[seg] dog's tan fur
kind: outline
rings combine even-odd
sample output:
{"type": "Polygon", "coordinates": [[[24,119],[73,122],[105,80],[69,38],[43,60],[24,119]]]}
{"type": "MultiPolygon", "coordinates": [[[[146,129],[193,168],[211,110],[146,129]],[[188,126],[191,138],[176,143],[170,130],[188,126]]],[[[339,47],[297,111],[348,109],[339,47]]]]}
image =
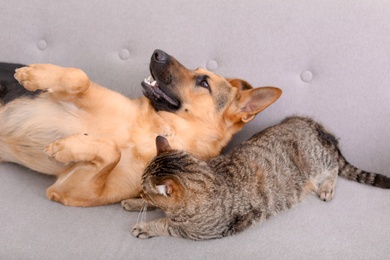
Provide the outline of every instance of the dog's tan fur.
{"type": "Polygon", "coordinates": [[[180,75],[180,87],[175,88],[176,94],[181,97],[182,105],[179,110],[172,112],[155,110],[150,100],[145,97],[132,100],[90,81],[86,74],[79,69],[58,67],[50,64],[36,64],[16,70],[15,78],[28,90],[45,90],[36,98],[20,98],[0,107],[0,161],[18,163],[39,172],[57,176],[57,180],[46,192],[47,198],[72,206],[94,206],[117,202],[121,200],[138,196],[140,191],[141,176],[145,166],[156,153],[154,142],[156,135],[164,135],[173,148],[186,150],[204,159],[216,156],[232,137],[237,132],[259,112],[274,102],[282,94],[279,89],[270,87],[253,89],[244,80],[229,80],[202,69],[188,70],[174,59],[173,65],[180,75]],[[207,75],[211,91],[196,86],[194,82],[195,75],[207,75]]]}

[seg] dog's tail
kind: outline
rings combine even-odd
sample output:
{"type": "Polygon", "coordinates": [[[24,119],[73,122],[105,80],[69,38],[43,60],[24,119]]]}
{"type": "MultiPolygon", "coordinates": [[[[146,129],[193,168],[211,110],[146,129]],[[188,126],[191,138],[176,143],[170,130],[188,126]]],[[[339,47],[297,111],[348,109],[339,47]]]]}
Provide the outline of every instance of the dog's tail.
{"type": "Polygon", "coordinates": [[[0,104],[3,105],[17,98],[26,96],[33,97],[40,93],[40,91],[31,92],[27,90],[21,85],[18,82],[14,77],[15,71],[18,68],[26,66],[22,64],[10,63],[4,63],[0,62],[0,104]]]}

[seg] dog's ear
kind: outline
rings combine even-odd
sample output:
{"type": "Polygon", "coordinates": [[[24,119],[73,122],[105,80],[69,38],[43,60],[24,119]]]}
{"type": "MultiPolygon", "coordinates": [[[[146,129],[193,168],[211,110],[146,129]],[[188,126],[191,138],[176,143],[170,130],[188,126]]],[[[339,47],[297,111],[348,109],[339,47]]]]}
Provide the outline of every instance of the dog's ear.
{"type": "Polygon", "coordinates": [[[168,141],[165,137],[161,136],[157,136],[156,139],[157,156],[158,155],[162,153],[165,152],[172,150],[172,149],[168,141]]]}
{"type": "Polygon", "coordinates": [[[279,88],[271,87],[261,87],[256,89],[246,90],[242,91],[240,96],[239,103],[239,112],[242,122],[246,123],[250,121],[260,112],[266,108],[273,103],[281,96],[282,92],[279,88]]]}
{"type": "Polygon", "coordinates": [[[233,78],[229,78],[228,81],[231,85],[232,86],[236,88],[240,91],[252,89],[254,88],[246,81],[241,79],[233,78]]]}
{"type": "Polygon", "coordinates": [[[246,123],[250,121],[260,112],[276,101],[280,97],[282,93],[281,89],[274,87],[259,87],[261,88],[250,89],[239,92],[238,99],[239,97],[237,115],[242,122],[246,123]]]}

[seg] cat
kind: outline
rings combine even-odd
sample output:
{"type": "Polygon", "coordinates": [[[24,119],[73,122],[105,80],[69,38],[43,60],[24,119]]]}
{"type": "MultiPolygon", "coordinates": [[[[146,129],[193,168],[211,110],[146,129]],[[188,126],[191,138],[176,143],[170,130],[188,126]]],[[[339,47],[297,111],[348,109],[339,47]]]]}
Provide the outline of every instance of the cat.
{"type": "MultiPolygon", "coordinates": [[[[196,158],[187,152],[172,149],[166,139],[160,136],[156,138],[157,155],[146,168],[143,175],[143,190],[141,194],[142,200],[149,205],[159,208],[166,214],[166,218],[158,219],[147,223],[143,222],[136,224],[132,231],[133,235],[139,238],[147,238],[157,236],[171,236],[199,240],[219,238],[234,234],[243,230],[255,223],[260,222],[299,203],[309,192],[316,192],[322,201],[332,201],[338,175],[351,180],[387,189],[390,189],[390,177],[360,170],[348,163],[339,150],[337,139],[321,125],[309,118],[299,117],[291,117],[255,135],[226,154],[215,158],[207,162],[196,158]]],[[[134,198],[121,202],[124,209],[137,210],[143,202],[134,198]]]]}

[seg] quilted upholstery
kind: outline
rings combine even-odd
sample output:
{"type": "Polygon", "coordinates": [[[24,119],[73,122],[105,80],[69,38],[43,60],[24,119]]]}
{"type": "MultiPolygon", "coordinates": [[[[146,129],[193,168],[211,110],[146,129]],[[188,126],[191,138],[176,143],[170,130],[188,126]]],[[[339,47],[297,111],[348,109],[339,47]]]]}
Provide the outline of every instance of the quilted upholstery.
{"type": "MultiPolygon", "coordinates": [[[[62,1],[42,0],[0,0],[0,61],[21,63],[51,63],[83,69],[92,80],[131,97],[141,96],[140,83],[148,73],[149,57],[154,49],[159,48],[173,55],[189,68],[203,67],[228,77],[241,77],[256,86],[274,85],[283,89],[282,97],[237,134],[229,147],[249,137],[254,133],[292,114],[309,115],[320,121],[339,137],[342,150],[350,162],[364,169],[390,175],[390,87],[390,2],[384,0],[370,1],[343,1],[335,0],[319,1],[299,0],[291,1],[271,0],[249,1],[218,0],[214,1],[201,0],[197,1],[73,0],[62,1]]],[[[335,199],[327,204],[311,196],[302,204],[238,235],[220,240],[197,242],[171,238],[155,238],[144,241],[131,237],[130,227],[137,222],[138,213],[123,212],[119,204],[86,209],[66,207],[45,199],[45,190],[54,179],[11,164],[0,164],[0,259],[157,259],[330,259],[384,259],[389,257],[390,233],[390,192],[342,180],[338,184],[335,199]]],[[[146,219],[160,217],[160,212],[149,212],[146,219]]]]}

